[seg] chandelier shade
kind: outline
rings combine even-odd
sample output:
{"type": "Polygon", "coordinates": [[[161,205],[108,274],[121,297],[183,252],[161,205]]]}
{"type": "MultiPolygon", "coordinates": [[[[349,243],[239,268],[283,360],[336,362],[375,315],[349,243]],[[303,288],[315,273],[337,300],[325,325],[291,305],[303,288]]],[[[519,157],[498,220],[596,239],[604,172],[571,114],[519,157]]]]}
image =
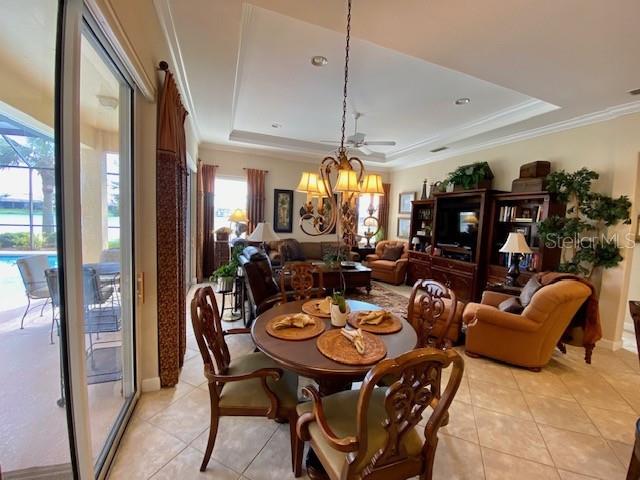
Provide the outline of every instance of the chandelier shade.
{"type": "Polygon", "coordinates": [[[336,185],[334,189],[335,192],[348,193],[346,194],[356,193],[360,193],[360,186],[358,180],[358,176],[356,172],[352,169],[339,169],[338,174],[336,185]]]}
{"type": "Polygon", "coordinates": [[[382,177],[377,174],[366,174],[363,180],[360,191],[361,194],[368,194],[376,196],[384,195],[384,191],[382,183],[382,177]]]}

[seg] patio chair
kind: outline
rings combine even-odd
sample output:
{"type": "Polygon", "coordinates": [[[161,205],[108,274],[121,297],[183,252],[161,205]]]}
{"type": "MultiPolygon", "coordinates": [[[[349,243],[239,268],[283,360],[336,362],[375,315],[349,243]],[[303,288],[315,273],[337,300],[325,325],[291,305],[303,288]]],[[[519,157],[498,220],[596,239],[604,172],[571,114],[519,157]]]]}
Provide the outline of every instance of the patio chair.
{"type": "Polygon", "coordinates": [[[89,335],[89,345],[88,354],[92,356],[94,347],[93,334],[99,339],[100,333],[112,333],[121,330],[121,309],[119,304],[114,301],[113,287],[101,285],[100,278],[95,268],[87,266],[83,266],[83,289],[85,333],[89,335]]]}
{"type": "Polygon", "coordinates": [[[23,324],[27,314],[31,309],[31,301],[34,300],[44,299],[46,301],[42,305],[40,317],[43,315],[44,309],[51,299],[47,285],[45,275],[45,270],[49,268],[48,255],[33,255],[18,259],[16,263],[20,272],[28,302],[27,306],[21,320],[20,329],[24,328],[23,324]]]}
{"type": "Polygon", "coordinates": [[[53,344],[53,335],[54,325],[57,326],[58,336],[60,327],[59,320],[56,314],[56,310],[57,308],[59,313],[60,303],[60,298],[58,274],[58,268],[45,269],[45,276],[52,304],[52,321],[50,333],[50,343],[53,344]]]}

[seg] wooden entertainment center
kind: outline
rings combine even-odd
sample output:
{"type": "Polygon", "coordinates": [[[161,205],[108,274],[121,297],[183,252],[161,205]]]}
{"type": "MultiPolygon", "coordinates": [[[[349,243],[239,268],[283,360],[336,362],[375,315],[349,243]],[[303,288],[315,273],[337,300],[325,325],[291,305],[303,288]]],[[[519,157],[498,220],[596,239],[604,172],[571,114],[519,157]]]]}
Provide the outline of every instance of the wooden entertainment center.
{"type": "Polygon", "coordinates": [[[507,269],[507,257],[499,252],[509,233],[515,231],[522,232],[534,253],[521,261],[520,283],[526,282],[534,272],[556,269],[560,259],[560,248],[545,248],[538,236],[538,223],[551,215],[565,215],[565,205],[554,201],[548,192],[523,192],[513,193],[484,189],[435,193],[433,199],[413,201],[412,205],[410,239],[417,237],[420,242],[417,247],[409,252],[406,284],[412,285],[420,278],[431,278],[442,283],[455,291],[458,299],[464,302],[479,301],[486,284],[504,281],[507,269]]]}

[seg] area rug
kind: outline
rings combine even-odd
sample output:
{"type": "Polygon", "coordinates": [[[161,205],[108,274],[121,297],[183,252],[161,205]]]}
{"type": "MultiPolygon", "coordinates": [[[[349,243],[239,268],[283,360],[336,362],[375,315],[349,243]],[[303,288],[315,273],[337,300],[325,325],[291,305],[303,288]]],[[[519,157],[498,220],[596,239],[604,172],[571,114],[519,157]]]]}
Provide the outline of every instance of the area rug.
{"type": "Polygon", "coordinates": [[[359,300],[377,305],[390,312],[402,318],[406,319],[409,299],[404,296],[394,292],[374,282],[372,285],[371,293],[368,295],[364,289],[357,289],[347,293],[346,297],[349,299],[359,300]]]}

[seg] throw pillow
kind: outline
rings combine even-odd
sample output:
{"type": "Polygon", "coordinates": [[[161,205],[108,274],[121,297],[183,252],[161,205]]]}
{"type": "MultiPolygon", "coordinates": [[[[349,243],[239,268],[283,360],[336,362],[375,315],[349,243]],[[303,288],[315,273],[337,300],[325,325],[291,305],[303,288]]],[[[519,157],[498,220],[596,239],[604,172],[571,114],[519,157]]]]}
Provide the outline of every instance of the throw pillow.
{"type": "Polygon", "coordinates": [[[381,259],[383,260],[396,261],[401,258],[404,249],[402,245],[397,246],[385,246],[381,259]]]}
{"type": "Polygon", "coordinates": [[[286,248],[286,254],[287,252],[286,259],[288,261],[302,261],[307,260],[298,241],[290,239],[285,242],[286,248]]]}
{"type": "Polygon", "coordinates": [[[512,297],[503,301],[498,305],[498,309],[505,312],[516,314],[521,314],[524,309],[518,297],[512,297]]]}
{"type": "Polygon", "coordinates": [[[533,296],[542,286],[538,281],[536,277],[531,277],[529,281],[525,285],[523,288],[519,298],[521,304],[523,308],[528,306],[533,296]]]}

